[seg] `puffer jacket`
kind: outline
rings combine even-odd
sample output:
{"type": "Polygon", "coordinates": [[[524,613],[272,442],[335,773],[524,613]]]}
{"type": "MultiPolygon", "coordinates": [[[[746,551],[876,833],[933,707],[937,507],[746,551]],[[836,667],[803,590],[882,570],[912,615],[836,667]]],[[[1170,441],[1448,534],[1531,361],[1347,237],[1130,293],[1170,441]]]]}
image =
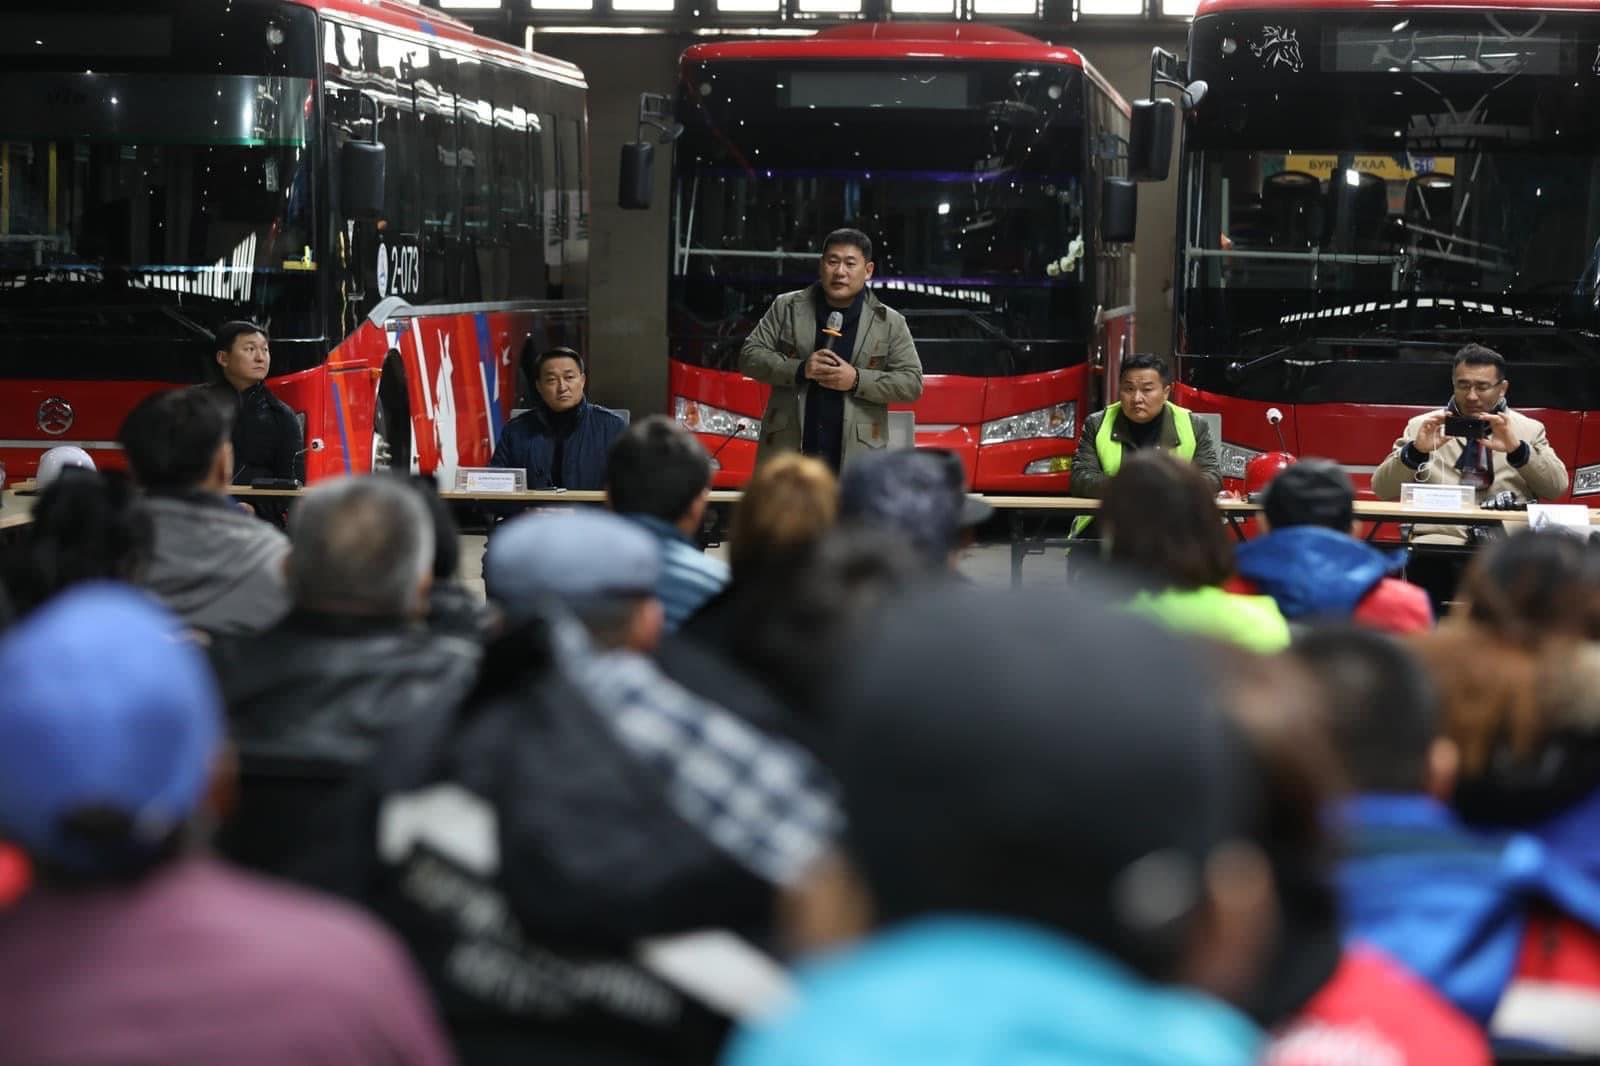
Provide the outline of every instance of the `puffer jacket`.
{"type": "Polygon", "coordinates": [[[496,467],[526,469],[528,489],[552,488],[555,483],[554,474],[560,473],[562,488],[594,491],[604,487],[607,456],[610,446],[626,427],[624,418],[616,412],[585,399],[579,403],[576,427],[565,445],[561,471],[552,471],[555,443],[550,430],[550,411],[536,396],[532,408],[505,424],[489,465],[496,467]]]}
{"type": "Polygon", "coordinates": [[[482,650],[475,641],[437,633],[403,621],[332,615],[297,609],[271,630],[249,638],[216,640],[210,648],[235,741],[245,761],[258,757],[317,760],[354,767],[366,763],[382,735],[428,708],[451,705],[464,697],[475,676],[482,650]]]}
{"type": "Polygon", "coordinates": [[[236,408],[232,437],[234,453],[234,471],[231,484],[247,486],[259,478],[294,479],[303,481],[303,431],[292,409],[261,382],[240,392],[225,381],[208,386],[221,398],[233,402],[236,408]]]}
{"type": "Polygon", "coordinates": [[[1291,621],[1321,617],[1353,619],[1357,623],[1397,633],[1422,631],[1431,628],[1433,617],[1425,591],[1391,576],[1405,567],[1407,552],[1386,553],[1336,530],[1312,526],[1296,526],[1276,530],[1240,545],[1234,556],[1238,576],[1225,585],[1227,591],[1248,595],[1267,594],[1275,600],[1285,618],[1291,621]]]}

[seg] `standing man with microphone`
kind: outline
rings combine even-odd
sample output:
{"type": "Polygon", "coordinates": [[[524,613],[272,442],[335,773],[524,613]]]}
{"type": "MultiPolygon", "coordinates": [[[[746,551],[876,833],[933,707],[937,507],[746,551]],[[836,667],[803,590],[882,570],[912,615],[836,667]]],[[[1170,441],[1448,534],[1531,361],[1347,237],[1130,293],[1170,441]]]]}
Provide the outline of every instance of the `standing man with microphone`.
{"type": "Polygon", "coordinates": [[[743,345],[739,360],[742,373],[773,388],[762,422],[757,464],[774,453],[793,450],[817,457],[836,471],[854,455],[888,446],[888,404],[914,402],[922,393],[922,367],[904,316],[880,302],[866,286],[874,271],[871,239],[859,230],[844,228],[830,233],[824,242],[818,283],[778,296],[743,345]]]}

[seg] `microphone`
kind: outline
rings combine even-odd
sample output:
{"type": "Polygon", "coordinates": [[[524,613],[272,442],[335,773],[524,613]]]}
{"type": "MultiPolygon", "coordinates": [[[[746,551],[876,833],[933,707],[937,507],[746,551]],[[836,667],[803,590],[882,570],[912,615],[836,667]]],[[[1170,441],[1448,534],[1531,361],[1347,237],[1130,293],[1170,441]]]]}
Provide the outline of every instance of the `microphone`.
{"type": "Polygon", "coordinates": [[[1280,445],[1280,451],[1287,452],[1287,446],[1281,428],[1281,423],[1284,417],[1282,411],[1275,407],[1267,409],[1266,419],[1276,432],[1280,445]]]}
{"type": "Polygon", "coordinates": [[[738,419],[734,427],[721,441],[708,458],[713,470],[721,469],[717,459],[723,449],[739,434],[750,428],[750,424],[742,419],[738,419]]]}
{"type": "Polygon", "coordinates": [[[829,337],[824,344],[824,349],[832,353],[835,340],[842,336],[843,316],[840,311],[832,311],[828,317],[822,332],[829,337]]]}

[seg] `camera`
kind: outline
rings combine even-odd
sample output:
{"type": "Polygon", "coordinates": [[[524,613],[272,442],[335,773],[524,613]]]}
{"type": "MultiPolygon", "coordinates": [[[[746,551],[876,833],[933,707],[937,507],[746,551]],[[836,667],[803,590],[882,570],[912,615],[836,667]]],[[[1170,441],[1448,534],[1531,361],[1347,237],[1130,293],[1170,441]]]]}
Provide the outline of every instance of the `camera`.
{"type": "Polygon", "coordinates": [[[1487,439],[1491,434],[1492,428],[1489,422],[1482,419],[1452,416],[1445,419],[1442,430],[1446,436],[1462,438],[1469,441],[1487,439]]]}

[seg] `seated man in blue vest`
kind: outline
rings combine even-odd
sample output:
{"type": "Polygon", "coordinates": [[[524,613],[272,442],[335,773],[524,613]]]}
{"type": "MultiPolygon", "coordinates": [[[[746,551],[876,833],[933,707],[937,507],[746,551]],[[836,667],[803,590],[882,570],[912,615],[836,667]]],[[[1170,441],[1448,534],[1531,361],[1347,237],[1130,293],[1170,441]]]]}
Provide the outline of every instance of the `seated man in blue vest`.
{"type": "Polygon", "coordinates": [[[1112,477],[1120,470],[1125,451],[1152,448],[1170,452],[1196,465],[1209,479],[1216,490],[1221,488],[1221,472],[1217,446],[1204,422],[1191,416],[1189,411],[1170,402],[1171,374],[1165,362],[1153,354],[1135,354],[1122,361],[1119,379],[1119,401],[1085,419],[1072,467],[1070,494],[1076,497],[1102,498],[1112,477]]]}
{"type": "Polygon", "coordinates": [[[585,398],[586,374],[581,356],[571,348],[557,347],[539,354],[530,373],[536,392],[531,408],[505,425],[489,465],[526,469],[528,489],[562,488],[593,491],[604,487],[607,454],[612,443],[627,426],[622,416],[585,398]]]}

